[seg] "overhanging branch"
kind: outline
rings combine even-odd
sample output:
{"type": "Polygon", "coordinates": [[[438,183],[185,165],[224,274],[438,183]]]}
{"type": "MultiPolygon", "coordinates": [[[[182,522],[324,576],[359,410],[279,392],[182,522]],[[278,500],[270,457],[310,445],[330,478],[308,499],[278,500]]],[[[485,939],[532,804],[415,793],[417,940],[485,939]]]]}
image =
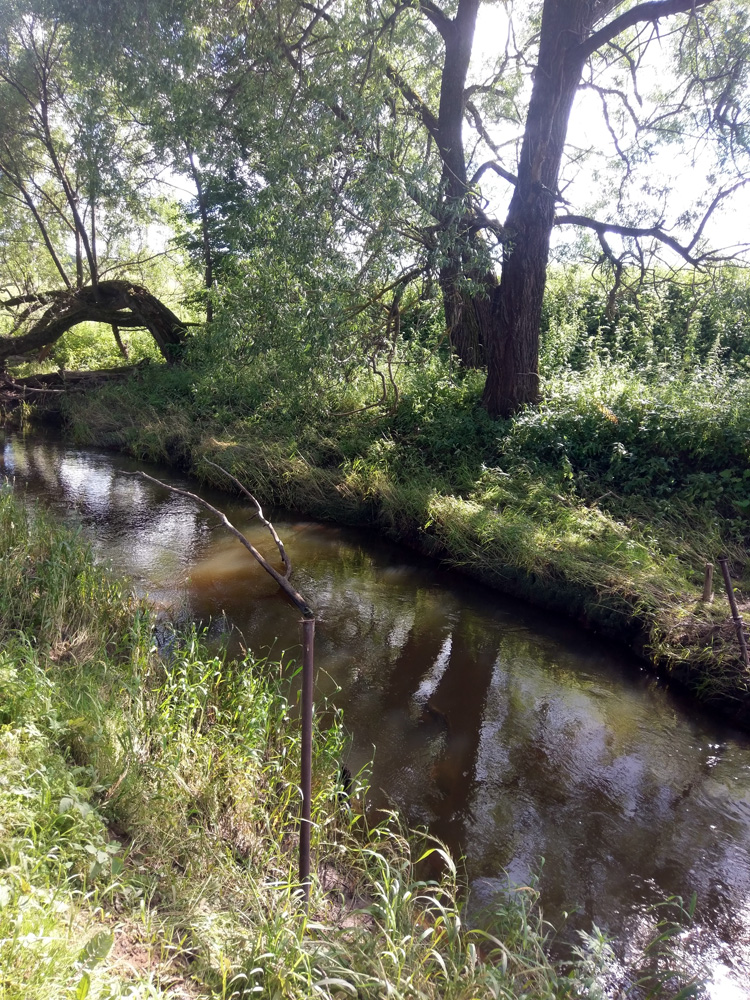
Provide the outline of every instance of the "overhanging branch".
{"type": "Polygon", "coordinates": [[[474,187],[478,182],[482,176],[487,170],[491,170],[510,183],[514,185],[517,183],[517,177],[495,161],[491,160],[484,163],[476,170],[469,183],[469,187],[474,187]]]}
{"type": "Polygon", "coordinates": [[[711,255],[706,254],[695,257],[690,253],[694,243],[685,246],[662,229],[660,224],[650,227],[640,227],[626,226],[604,222],[580,215],[568,214],[555,217],[555,225],[573,225],[590,229],[600,236],[608,233],[631,238],[651,238],[663,243],[668,246],[689,263],[693,266],[697,266],[711,255]]]}
{"type": "Polygon", "coordinates": [[[585,60],[624,31],[640,23],[655,22],[661,18],[681,13],[691,12],[716,1],[714,0],[649,0],[630,9],[594,33],[587,39],[570,51],[570,56],[580,60],[585,60]]]}

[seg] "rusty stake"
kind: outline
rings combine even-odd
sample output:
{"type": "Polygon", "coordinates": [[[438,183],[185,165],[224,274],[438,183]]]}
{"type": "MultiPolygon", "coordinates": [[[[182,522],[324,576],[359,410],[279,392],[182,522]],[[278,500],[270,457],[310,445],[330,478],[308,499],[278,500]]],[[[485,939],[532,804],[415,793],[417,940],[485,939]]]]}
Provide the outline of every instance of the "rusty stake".
{"type": "Polygon", "coordinates": [[[309,903],[310,889],[311,798],[312,750],[312,730],[314,663],[314,641],[315,619],[305,617],[302,621],[303,641],[303,654],[301,708],[301,778],[302,808],[300,822],[299,849],[299,872],[305,904],[309,903]]]}

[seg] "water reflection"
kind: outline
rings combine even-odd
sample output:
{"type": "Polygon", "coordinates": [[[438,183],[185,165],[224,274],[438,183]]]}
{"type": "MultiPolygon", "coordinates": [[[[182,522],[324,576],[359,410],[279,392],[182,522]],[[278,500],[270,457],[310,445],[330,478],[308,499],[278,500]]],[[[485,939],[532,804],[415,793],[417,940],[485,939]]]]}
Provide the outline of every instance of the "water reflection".
{"type": "MultiPolygon", "coordinates": [[[[527,881],[545,859],[540,885],[545,912],[553,921],[576,903],[580,908],[570,927],[598,925],[626,938],[636,934],[645,906],[671,894],[699,894],[698,924],[685,945],[713,966],[712,997],[743,996],[750,969],[750,741],[683,706],[625,655],[564,622],[493,594],[379,539],[275,512],[274,520],[295,565],[295,583],[317,605],[318,694],[334,694],[353,736],[348,765],[355,772],[374,755],[373,796],[377,805],[397,804],[413,822],[425,823],[465,855],[477,899],[506,884],[505,871],[519,884],[527,881]]],[[[130,576],[159,603],[192,618],[236,627],[235,641],[260,651],[271,648],[275,654],[298,645],[297,617],[259,566],[193,503],[124,474],[137,466],[122,457],[7,437],[3,451],[4,471],[26,495],[82,522],[99,556],[130,576]]],[[[244,506],[205,491],[266,554],[274,550],[265,529],[253,522],[244,506]]],[[[168,469],[153,473],[175,484],[186,485],[168,469]]]]}

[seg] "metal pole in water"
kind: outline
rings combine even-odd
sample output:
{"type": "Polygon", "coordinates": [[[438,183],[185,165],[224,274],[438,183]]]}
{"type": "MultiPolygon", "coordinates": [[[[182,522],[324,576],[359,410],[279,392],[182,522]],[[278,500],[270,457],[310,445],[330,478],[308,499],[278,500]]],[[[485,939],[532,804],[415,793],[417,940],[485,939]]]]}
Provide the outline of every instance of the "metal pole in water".
{"type": "Polygon", "coordinates": [[[728,566],[728,560],[726,556],[720,556],[718,560],[721,566],[732,616],[735,626],[740,647],[742,659],[745,667],[750,668],[747,646],[744,631],[744,625],[742,619],[739,614],[734,594],[730,572],[728,566]]]}
{"type": "Polygon", "coordinates": [[[310,866],[312,743],[313,688],[314,674],[314,641],[315,619],[306,617],[302,622],[303,636],[303,654],[301,708],[301,726],[302,734],[301,757],[301,781],[302,803],[299,840],[299,876],[305,904],[309,904],[310,892],[310,866]]]}

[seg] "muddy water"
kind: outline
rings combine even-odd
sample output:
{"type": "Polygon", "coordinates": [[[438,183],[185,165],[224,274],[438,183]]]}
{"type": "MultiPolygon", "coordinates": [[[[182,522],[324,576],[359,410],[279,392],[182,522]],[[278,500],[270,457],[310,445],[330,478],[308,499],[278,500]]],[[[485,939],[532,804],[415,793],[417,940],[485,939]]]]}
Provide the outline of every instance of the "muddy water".
{"type": "MultiPolygon", "coordinates": [[[[709,970],[708,995],[716,1000],[750,997],[750,740],[689,707],[647,675],[633,659],[562,620],[501,597],[371,534],[314,523],[277,510],[272,516],[295,565],[295,583],[320,612],[317,633],[318,693],[334,696],[352,736],[347,765],[354,773],[374,756],[372,787],[377,802],[397,805],[413,823],[425,823],[465,857],[475,901],[487,901],[508,882],[524,883],[538,871],[545,915],[556,923],[564,910],[578,909],[567,923],[570,932],[597,924],[622,942],[636,940],[650,920],[646,908],[672,894],[698,895],[698,923],[681,945],[709,970]]],[[[230,641],[276,657],[299,646],[297,616],[246,553],[191,502],[123,474],[137,466],[121,456],[7,436],[0,468],[20,492],[83,524],[99,557],[134,578],[139,588],[174,617],[208,623],[213,633],[230,632],[230,641]]],[[[270,538],[237,502],[205,491],[259,547],[272,552],[270,538]]],[[[196,489],[169,470],[147,469],[163,480],[196,489]]]]}

